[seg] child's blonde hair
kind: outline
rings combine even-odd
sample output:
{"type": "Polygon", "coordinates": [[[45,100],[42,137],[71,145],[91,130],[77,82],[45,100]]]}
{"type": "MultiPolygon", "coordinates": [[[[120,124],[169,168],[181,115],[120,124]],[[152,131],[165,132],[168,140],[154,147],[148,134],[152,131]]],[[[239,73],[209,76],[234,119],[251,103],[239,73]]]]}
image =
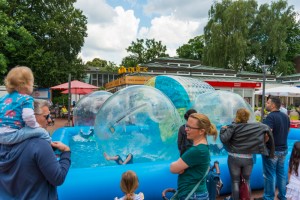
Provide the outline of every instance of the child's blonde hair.
{"type": "Polygon", "coordinates": [[[122,178],[120,184],[121,189],[126,195],[125,200],[133,200],[134,198],[134,193],[137,188],[138,188],[139,183],[138,178],[135,172],[130,170],[128,170],[122,174],[122,178]]]}
{"type": "Polygon", "coordinates": [[[11,93],[16,90],[16,91],[20,91],[23,88],[27,86],[30,82],[34,82],[34,77],[31,69],[25,66],[16,66],[10,70],[5,79],[5,83],[6,89],[8,93],[11,93]]]}

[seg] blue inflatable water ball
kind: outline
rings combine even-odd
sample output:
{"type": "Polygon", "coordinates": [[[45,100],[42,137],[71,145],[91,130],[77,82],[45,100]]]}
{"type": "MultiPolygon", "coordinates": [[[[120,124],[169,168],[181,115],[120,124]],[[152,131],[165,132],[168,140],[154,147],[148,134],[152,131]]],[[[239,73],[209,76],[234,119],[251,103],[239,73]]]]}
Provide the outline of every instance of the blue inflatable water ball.
{"type": "Polygon", "coordinates": [[[192,108],[196,109],[198,113],[202,113],[208,116],[212,123],[213,123],[217,126],[218,130],[221,126],[231,124],[234,120],[236,113],[239,108],[245,108],[249,110],[251,114],[249,122],[254,122],[255,120],[253,111],[250,105],[239,95],[233,92],[217,90],[219,91],[209,92],[198,95],[192,108]]]}
{"type": "Polygon", "coordinates": [[[191,106],[198,95],[207,92],[211,91],[215,91],[215,89],[207,83],[194,78],[180,76],[163,75],[157,76],[152,78],[145,84],[156,88],[164,93],[173,103],[177,109],[182,119],[185,113],[191,106]]]}
{"type": "Polygon", "coordinates": [[[165,160],[173,160],[178,157],[178,153],[176,142],[178,129],[181,124],[179,115],[171,101],[161,92],[153,87],[145,86],[130,86],[117,92],[106,101],[97,114],[95,122],[95,134],[98,139],[99,148],[110,156],[119,155],[124,159],[129,152],[134,156],[134,162],[143,162],[165,160]]]}
{"type": "Polygon", "coordinates": [[[104,91],[98,91],[91,93],[81,98],[77,103],[73,111],[73,116],[74,126],[94,126],[95,118],[97,113],[103,104],[112,94],[112,93],[104,91]]]}
{"type": "MultiPolygon", "coordinates": [[[[239,95],[231,92],[218,90],[218,91],[204,93],[199,95],[192,106],[198,113],[202,113],[209,117],[210,121],[215,125],[219,132],[220,128],[224,125],[228,125],[233,122],[236,114],[236,111],[240,108],[245,108],[249,110],[251,114],[249,122],[255,122],[254,115],[252,109],[248,103],[239,95]]],[[[207,138],[210,147],[210,151],[211,155],[227,155],[227,153],[223,146],[223,145],[218,136],[216,142],[211,135],[207,137],[207,138]]]]}

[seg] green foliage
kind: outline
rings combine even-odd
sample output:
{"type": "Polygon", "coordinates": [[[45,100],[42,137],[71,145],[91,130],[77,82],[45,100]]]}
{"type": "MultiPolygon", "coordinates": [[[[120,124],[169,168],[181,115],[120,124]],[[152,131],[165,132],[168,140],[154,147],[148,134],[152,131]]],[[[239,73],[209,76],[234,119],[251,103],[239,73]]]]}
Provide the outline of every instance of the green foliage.
{"type": "Polygon", "coordinates": [[[22,65],[26,64],[27,57],[30,53],[30,48],[34,48],[36,43],[35,38],[21,25],[17,23],[17,21],[12,18],[7,14],[9,10],[9,5],[6,0],[0,0],[0,74],[4,75],[3,74],[8,71],[6,70],[11,68],[14,62],[19,64],[17,65],[22,65]]]}
{"type": "Polygon", "coordinates": [[[94,67],[98,67],[99,69],[99,71],[104,72],[117,72],[118,66],[117,68],[116,64],[110,61],[103,60],[99,58],[95,58],[91,61],[89,61],[85,64],[87,68],[88,67],[90,66],[94,67]]]}
{"type": "Polygon", "coordinates": [[[257,4],[255,0],[243,1],[240,0],[236,1],[228,0],[224,0],[220,3],[215,2],[211,8],[209,12],[209,19],[208,23],[205,28],[204,33],[205,40],[206,44],[205,51],[205,57],[204,61],[209,65],[219,67],[231,68],[237,71],[241,70],[247,58],[249,51],[246,46],[250,45],[248,40],[249,36],[249,29],[254,18],[256,11],[257,4]]]}
{"type": "Polygon", "coordinates": [[[116,64],[110,61],[109,61],[105,68],[107,72],[117,72],[118,70],[118,68],[116,64]]]}
{"type": "Polygon", "coordinates": [[[176,50],[177,54],[180,58],[191,59],[196,60],[200,60],[202,61],[204,46],[204,36],[202,35],[200,36],[196,36],[196,37],[189,40],[188,43],[181,46],[176,50]]]}
{"type": "MultiPolygon", "coordinates": [[[[288,29],[287,33],[288,33],[286,41],[288,50],[287,49],[286,59],[284,60],[289,61],[294,61],[295,58],[299,55],[300,51],[300,23],[298,22],[299,23],[294,23],[293,26],[288,29]]],[[[290,67],[286,68],[286,73],[284,74],[291,74],[295,73],[295,68],[293,63],[289,62],[290,67]]]]}
{"type": "Polygon", "coordinates": [[[59,104],[57,105],[63,105],[67,106],[68,104],[68,95],[66,94],[61,94],[60,96],[58,95],[54,97],[53,97],[52,101],[53,105],[59,104]]]}
{"type": "Polygon", "coordinates": [[[295,19],[296,15],[297,14],[293,11],[293,7],[289,7],[286,1],[279,0],[281,1],[271,3],[270,5],[266,4],[261,5],[257,13],[257,15],[251,28],[251,32],[252,56],[256,59],[253,59],[252,65],[257,66],[265,64],[270,65],[270,71],[274,74],[281,74],[285,75],[293,72],[293,67],[292,60],[287,60],[288,49],[288,45],[287,41],[289,40],[289,32],[293,27],[297,27],[297,23],[295,19]]]}
{"type": "Polygon", "coordinates": [[[107,61],[105,60],[103,60],[99,58],[95,58],[91,61],[89,61],[85,64],[88,66],[99,67],[103,68],[106,67],[107,63],[107,61]]]}
{"type": "Polygon", "coordinates": [[[132,55],[130,56],[126,56],[126,57],[122,59],[122,61],[121,65],[127,67],[136,67],[139,63],[136,57],[132,55]]]}
{"type": "Polygon", "coordinates": [[[121,66],[122,65],[126,67],[131,67],[135,66],[140,63],[145,63],[150,61],[155,58],[162,57],[168,57],[168,53],[167,55],[166,52],[167,49],[165,45],[163,45],[161,41],[155,41],[155,39],[145,39],[147,40],[141,39],[137,39],[137,41],[136,42],[132,41],[131,45],[126,49],[126,51],[132,54],[128,56],[124,58],[123,58],[121,66]]]}
{"type": "Polygon", "coordinates": [[[41,87],[47,87],[68,81],[68,74],[71,73],[73,79],[80,79],[84,73],[84,66],[81,60],[77,58],[79,52],[84,43],[84,37],[87,37],[86,29],[87,20],[80,10],[74,8],[75,0],[66,0],[62,1],[58,0],[40,1],[27,1],[9,0],[11,1],[0,0],[0,6],[4,1],[6,6],[0,13],[1,24],[5,25],[0,27],[1,33],[6,30],[4,37],[0,37],[0,54],[4,55],[5,60],[0,55],[0,63],[6,63],[5,69],[9,69],[17,65],[25,65],[31,68],[35,75],[35,83],[41,87]]]}
{"type": "Polygon", "coordinates": [[[212,6],[209,12],[209,20],[204,31],[205,43],[204,60],[205,64],[217,67],[223,67],[233,69],[237,71],[248,70],[259,72],[261,71],[260,66],[265,64],[270,65],[270,71],[274,74],[290,74],[294,72],[292,60],[298,51],[300,46],[299,39],[299,21],[296,20],[296,13],[292,6],[288,6],[287,1],[281,0],[267,4],[263,4],[258,8],[257,2],[254,0],[245,1],[241,0],[236,1],[230,0],[223,0],[221,3],[215,2],[212,6]]]}

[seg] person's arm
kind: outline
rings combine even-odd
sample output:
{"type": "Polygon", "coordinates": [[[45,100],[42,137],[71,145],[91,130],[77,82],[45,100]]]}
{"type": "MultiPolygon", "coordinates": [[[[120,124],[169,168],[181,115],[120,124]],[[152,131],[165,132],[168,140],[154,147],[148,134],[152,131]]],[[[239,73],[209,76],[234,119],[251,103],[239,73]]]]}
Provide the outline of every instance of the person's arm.
{"type": "Polygon", "coordinates": [[[265,143],[269,141],[269,137],[268,133],[265,133],[264,136],[264,141],[265,143]]]}
{"type": "Polygon", "coordinates": [[[71,164],[70,156],[71,156],[70,148],[66,145],[60,142],[52,142],[51,145],[45,140],[39,139],[37,143],[35,143],[35,147],[36,151],[35,155],[37,165],[44,176],[49,183],[55,186],[59,186],[60,185],[64,182],[70,166],[71,164]],[[61,153],[59,161],[57,159],[53,151],[52,147],[59,149],[62,153],[61,153]]]}
{"type": "Polygon", "coordinates": [[[133,154],[129,153],[125,160],[122,164],[125,165],[132,159],[132,155],[133,154]]]}
{"type": "Polygon", "coordinates": [[[179,151],[181,152],[181,146],[183,138],[182,131],[182,126],[181,126],[178,131],[178,136],[177,143],[179,151]]]}
{"type": "Polygon", "coordinates": [[[22,118],[26,125],[27,126],[32,128],[36,128],[41,126],[37,123],[34,113],[34,99],[30,96],[26,96],[23,102],[22,103],[22,118]]]}
{"type": "Polygon", "coordinates": [[[31,128],[37,128],[41,126],[37,123],[36,118],[34,114],[34,110],[29,108],[24,108],[22,111],[22,118],[27,126],[31,128]]]}
{"type": "Polygon", "coordinates": [[[51,146],[61,151],[62,152],[70,152],[70,150],[69,146],[66,145],[61,142],[57,141],[55,141],[51,143],[51,146]]]}
{"type": "Polygon", "coordinates": [[[234,128],[231,124],[230,126],[223,126],[220,131],[220,139],[222,143],[228,143],[228,142],[231,138],[234,133],[234,128]]]}
{"type": "Polygon", "coordinates": [[[170,171],[175,174],[180,174],[184,172],[184,170],[188,168],[189,166],[180,158],[176,161],[171,163],[170,167],[170,171]]]}

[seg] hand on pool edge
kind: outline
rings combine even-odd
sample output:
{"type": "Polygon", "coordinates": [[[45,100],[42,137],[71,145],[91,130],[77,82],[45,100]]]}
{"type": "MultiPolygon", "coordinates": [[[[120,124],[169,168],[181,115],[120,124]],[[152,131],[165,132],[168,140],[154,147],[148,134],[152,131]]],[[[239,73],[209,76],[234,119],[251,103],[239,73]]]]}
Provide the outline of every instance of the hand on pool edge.
{"type": "Polygon", "coordinates": [[[61,142],[55,141],[53,142],[51,142],[51,146],[55,148],[56,148],[62,152],[65,152],[70,151],[70,148],[66,145],[61,142]]]}

